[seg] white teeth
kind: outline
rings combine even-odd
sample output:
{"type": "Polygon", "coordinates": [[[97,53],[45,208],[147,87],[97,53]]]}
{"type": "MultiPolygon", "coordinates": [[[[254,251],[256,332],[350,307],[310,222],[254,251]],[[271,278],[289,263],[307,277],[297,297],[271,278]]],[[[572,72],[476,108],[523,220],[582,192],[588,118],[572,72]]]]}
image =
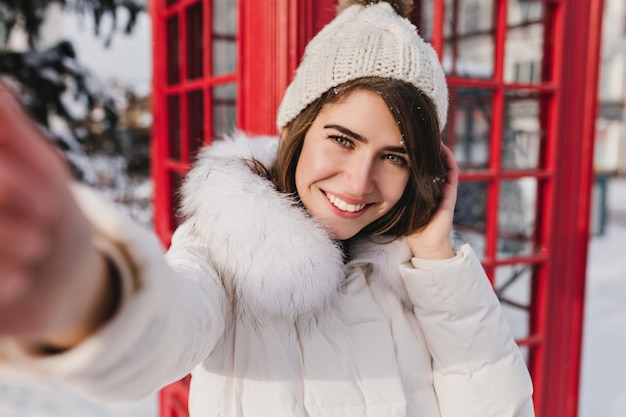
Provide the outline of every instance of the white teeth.
{"type": "Polygon", "coordinates": [[[349,204],[346,202],[331,194],[325,193],[331,203],[338,208],[343,211],[352,212],[356,212],[362,210],[365,206],[365,204],[349,204]]]}

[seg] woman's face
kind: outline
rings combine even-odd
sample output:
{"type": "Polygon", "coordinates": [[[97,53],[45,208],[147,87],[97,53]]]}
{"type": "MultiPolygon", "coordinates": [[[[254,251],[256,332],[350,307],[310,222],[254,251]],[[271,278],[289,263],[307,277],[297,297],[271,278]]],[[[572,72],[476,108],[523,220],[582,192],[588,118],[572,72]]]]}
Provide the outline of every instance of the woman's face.
{"type": "Polygon", "coordinates": [[[371,91],[357,89],[338,102],[324,106],[312,124],[305,137],[295,174],[296,186],[301,201],[310,214],[319,221],[334,238],[344,240],[352,237],[365,227],[388,212],[401,198],[409,178],[408,159],[397,124],[383,99],[371,91]]]}

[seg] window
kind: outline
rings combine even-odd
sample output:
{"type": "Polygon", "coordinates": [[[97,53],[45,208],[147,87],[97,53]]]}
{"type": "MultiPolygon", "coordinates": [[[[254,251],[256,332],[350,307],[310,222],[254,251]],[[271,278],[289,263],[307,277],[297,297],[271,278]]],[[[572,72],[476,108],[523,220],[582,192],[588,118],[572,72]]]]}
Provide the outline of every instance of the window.
{"type": "Polygon", "coordinates": [[[514,81],[520,83],[537,83],[541,81],[540,67],[538,61],[527,61],[525,62],[516,62],[514,65],[514,81]]]}
{"type": "Polygon", "coordinates": [[[479,31],[481,28],[480,21],[480,17],[481,9],[480,4],[476,3],[469,3],[464,7],[463,18],[463,33],[473,33],[479,31]]]}
{"type": "MultiPolygon", "coordinates": [[[[162,50],[155,47],[154,59],[156,65],[165,71],[154,75],[163,78],[163,85],[157,84],[163,90],[154,92],[156,121],[161,126],[155,129],[155,147],[157,156],[153,162],[155,180],[159,185],[155,192],[155,228],[161,236],[169,236],[181,220],[176,216],[177,208],[176,192],[201,147],[234,130],[236,109],[237,52],[237,15],[236,0],[198,0],[192,1],[164,0],[164,6],[155,24],[162,28],[159,32],[165,46],[162,50]]],[[[155,45],[159,45],[159,40],[155,40],[155,45]]]]}
{"type": "Polygon", "coordinates": [[[543,6],[540,2],[524,1],[520,0],[519,5],[521,13],[521,18],[522,22],[533,22],[542,19],[543,15],[543,6]]]}

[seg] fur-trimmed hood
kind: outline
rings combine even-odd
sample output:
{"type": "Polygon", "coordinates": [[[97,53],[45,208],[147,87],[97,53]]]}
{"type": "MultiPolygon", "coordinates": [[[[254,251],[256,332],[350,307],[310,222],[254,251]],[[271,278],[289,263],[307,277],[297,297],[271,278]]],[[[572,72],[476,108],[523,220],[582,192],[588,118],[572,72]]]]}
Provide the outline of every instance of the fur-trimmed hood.
{"type": "Polygon", "coordinates": [[[351,245],[349,263],[345,266],[342,249],[314,219],[288,195],[277,191],[269,181],[253,172],[248,161],[253,158],[266,166],[272,165],[276,157],[279,141],[276,137],[250,137],[238,132],[232,137],[217,141],[212,146],[202,150],[194,167],[189,173],[183,186],[181,212],[194,233],[202,237],[207,257],[219,275],[238,314],[262,319],[266,316],[291,320],[310,318],[324,308],[341,286],[348,268],[365,263],[371,264],[384,285],[391,288],[404,300],[408,300],[397,267],[410,259],[410,252],[403,238],[388,244],[362,240],[351,245]]]}

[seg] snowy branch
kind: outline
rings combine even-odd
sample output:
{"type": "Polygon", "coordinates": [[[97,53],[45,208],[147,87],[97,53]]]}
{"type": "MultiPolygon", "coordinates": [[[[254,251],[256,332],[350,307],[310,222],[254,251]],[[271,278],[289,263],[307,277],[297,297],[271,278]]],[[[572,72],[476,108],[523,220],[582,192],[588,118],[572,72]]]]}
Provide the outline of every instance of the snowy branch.
{"type": "Polygon", "coordinates": [[[123,33],[130,34],[135,26],[139,14],[146,10],[146,0],[0,0],[0,19],[9,33],[20,21],[28,36],[30,46],[33,48],[39,35],[39,30],[44,20],[47,7],[53,3],[59,4],[68,11],[72,11],[84,15],[90,15],[94,22],[94,28],[96,35],[100,35],[102,17],[109,15],[112,19],[112,27],[104,36],[106,46],[110,44],[113,36],[117,32],[118,14],[118,9],[126,9],[128,17],[124,25],[123,33]]]}

